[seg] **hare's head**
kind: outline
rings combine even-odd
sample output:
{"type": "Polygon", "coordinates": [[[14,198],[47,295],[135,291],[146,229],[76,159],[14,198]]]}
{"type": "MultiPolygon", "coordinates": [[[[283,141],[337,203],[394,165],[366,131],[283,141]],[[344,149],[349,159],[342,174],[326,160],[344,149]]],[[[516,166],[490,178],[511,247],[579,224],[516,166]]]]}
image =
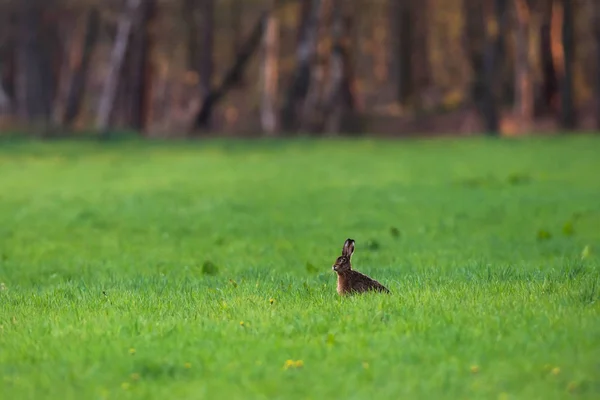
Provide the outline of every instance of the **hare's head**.
{"type": "Polygon", "coordinates": [[[342,251],[342,255],[336,259],[335,263],[333,264],[332,269],[337,272],[342,272],[351,270],[351,257],[354,251],[355,243],[354,239],[347,239],[344,244],[342,251]]]}

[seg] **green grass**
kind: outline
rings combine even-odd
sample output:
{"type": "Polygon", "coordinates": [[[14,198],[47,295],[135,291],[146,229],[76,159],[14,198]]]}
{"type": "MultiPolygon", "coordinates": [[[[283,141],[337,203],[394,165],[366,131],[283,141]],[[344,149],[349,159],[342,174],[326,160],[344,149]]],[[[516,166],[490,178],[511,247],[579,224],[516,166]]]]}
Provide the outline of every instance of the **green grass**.
{"type": "Polygon", "coordinates": [[[484,139],[390,142],[359,140],[166,143],[123,142],[118,144],[2,142],[0,151],[0,399],[192,398],[197,399],[408,399],[597,399],[600,395],[600,137],[578,136],[513,140],[484,139]],[[347,237],[357,240],[353,266],[390,287],[392,295],[337,296],[331,266],[347,237]],[[285,368],[286,360],[302,360],[304,366],[285,368]]]}

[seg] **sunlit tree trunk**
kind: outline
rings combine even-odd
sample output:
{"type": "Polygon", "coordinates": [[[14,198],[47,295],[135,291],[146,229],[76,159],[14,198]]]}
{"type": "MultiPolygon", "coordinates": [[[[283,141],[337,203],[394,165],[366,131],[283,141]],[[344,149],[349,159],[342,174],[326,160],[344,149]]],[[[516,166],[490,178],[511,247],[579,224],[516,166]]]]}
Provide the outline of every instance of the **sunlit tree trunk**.
{"type": "Polygon", "coordinates": [[[516,40],[515,75],[515,109],[518,115],[522,128],[527,129],[530,125],[533,117],[534,107],[534,98],[532,68],[530,57],[530,26],[531,14],[530,5],[527,0],[515,0],[515,5],[517,20],[516,40]]]}
{"type": "Polygon", "coordinates": [[[155,20],[157,3],[156,0],[142,0],[142,2],[135,26],[136,28],[132,37],[132,42],[130,54],[129,73],[128,79],[131,92],[130,101],[128,124],[131,128],[142,132],[146,130],[150,121],[150,116],[152,105],[152,90],[153,64],[151,55],[154,47],[155,37],[153,26],[155,20]]]}

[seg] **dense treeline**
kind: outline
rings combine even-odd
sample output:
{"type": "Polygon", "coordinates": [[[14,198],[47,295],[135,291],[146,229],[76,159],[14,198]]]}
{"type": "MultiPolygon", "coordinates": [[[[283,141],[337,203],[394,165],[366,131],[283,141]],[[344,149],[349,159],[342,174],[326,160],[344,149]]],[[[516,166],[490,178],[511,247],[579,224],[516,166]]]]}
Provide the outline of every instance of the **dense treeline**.
{"type": "Polygon", "coordinates": [[[105,134],[117,129],[133,130],[145,136],[272,135],[360,133],[403,135],[412,134],[484,132],[490,134],[556,130],[598,129],[600,120],[600,3],[591,0],[204,0],[4,0],[0,2],[0,127],[3,132],[34,129],[48,135],[86,130],[105,134]]]}

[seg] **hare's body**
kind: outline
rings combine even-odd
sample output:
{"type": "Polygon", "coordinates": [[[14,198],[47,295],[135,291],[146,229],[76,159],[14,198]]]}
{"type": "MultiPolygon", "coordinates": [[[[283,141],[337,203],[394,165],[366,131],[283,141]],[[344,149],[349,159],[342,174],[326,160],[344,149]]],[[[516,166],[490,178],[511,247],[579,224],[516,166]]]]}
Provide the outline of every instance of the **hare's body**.
{"type": "Polygon", "coordinates": [[[338,294],[343,295],[350,294],[354,292],[358,293],[373,290],[387,293],[391,293],[387,288],[377,281],[355,270],[351,270],[337,274],[337,290],[338,294]]]}
{"type": "Polygon", "coordinates": [[[354,240],[350,239],[347,239],[342,250],[342,256],[338,257],[332,268],[337,274],[337,291],[339,295],[343,295],[355,293],[360,293],[370,291],[375,291],[389,293],[391,292],[379,282],[359,272],[352,269],[350,260],[354,250],[354,240]]]}

